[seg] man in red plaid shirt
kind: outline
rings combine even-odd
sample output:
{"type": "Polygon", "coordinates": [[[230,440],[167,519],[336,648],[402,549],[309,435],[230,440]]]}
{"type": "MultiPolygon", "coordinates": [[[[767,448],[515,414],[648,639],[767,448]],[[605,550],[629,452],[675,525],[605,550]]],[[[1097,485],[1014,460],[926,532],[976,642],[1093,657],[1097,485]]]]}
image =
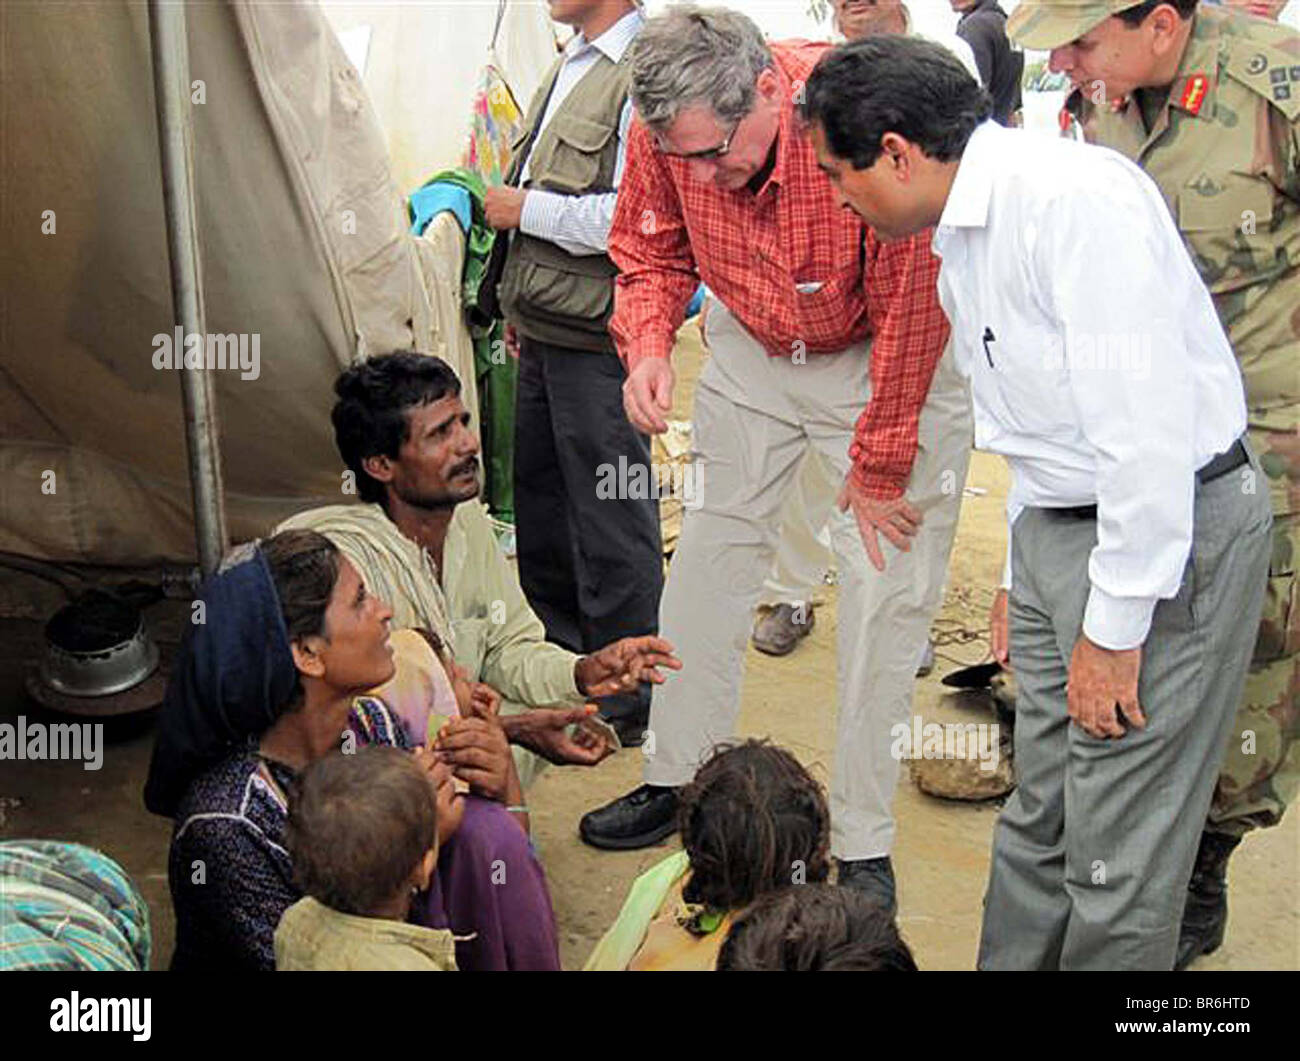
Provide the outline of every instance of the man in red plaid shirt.
{"type": "Polygon", "coordinates": [[[885,244],[844,206],[821,171],[794,106],[807,76],[828,45],[803,42],[768,45],[752,21],[735,11],[687,6],[649,21],[634,46],[632,94],[637,110],[608,248],[619,269],[611,331],[629,371],[623,394],[629,419],[642,431],[663,432],[675,382],[669,356],[690,295],[702,279],[716,298],[706,325],[710,356],[697,386],[693,421],[697,476],[661,606],[661,629],[683,659],[683,673],[655,692],[643,786],[582,818],[581,834],[596,847],[633,848],[656,842],[675,829],[676,788],[690,780],[706,750],[735,732],[748,623],[774,552],[778,511],[809,446],[821,452],[845,483],[831,529],[839,574],[839,729],[832,795],[832,850],[840,861],[840,879],[893,900],[891,805],[900,763],[890,755],[892,726],[908,717],[915,666],[941,593],[968,461],[971,432],[967,389],[945,352],[949,329],[936,295],[937,264],[927,234],[885,244]]]}

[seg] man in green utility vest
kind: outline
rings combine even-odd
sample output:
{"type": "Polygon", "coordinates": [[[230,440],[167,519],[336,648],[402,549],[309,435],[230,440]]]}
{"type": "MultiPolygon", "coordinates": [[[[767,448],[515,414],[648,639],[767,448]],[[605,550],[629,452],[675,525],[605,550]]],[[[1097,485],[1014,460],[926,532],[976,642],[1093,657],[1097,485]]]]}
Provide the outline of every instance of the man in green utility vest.
{"type": "MultiPolygon", "coordinates": [[[[631,114],[627,50],[644,21],[634,0],[548,0],[551,17],[577,29],[531,102],[504,187],[488,189],[486,219],[510,245],[498,291],[502,312],[518,344],[519,368],[515,413],[514,496],[520,582],[531,606],[544,623],[549,640],[577,653],[595,651],[623,637],[656,634],[663,573],[657,489],[639,488],[656,483],[648,438],[631,427],[623,410],[622,389],[626,374],[607,330],[617,271],[606,251],[631,114]]],[[[626,743],[639,743],[648,717],[649,689],[645,688],[605,700],[600,709],[626,743]]]]}

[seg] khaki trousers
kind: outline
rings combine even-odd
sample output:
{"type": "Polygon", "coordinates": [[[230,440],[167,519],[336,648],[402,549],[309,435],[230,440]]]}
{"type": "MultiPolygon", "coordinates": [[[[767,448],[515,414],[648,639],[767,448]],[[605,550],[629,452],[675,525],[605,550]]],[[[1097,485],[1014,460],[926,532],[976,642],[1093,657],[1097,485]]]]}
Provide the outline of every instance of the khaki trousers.
{"type": "MultiPolygon", "coordinates": [[[[805,453],[816,449],[839,482],[847,475],[854,425],[870,397],[867,343],[833,354],[808,354],[805,363],[769,356],[719,302],[711,308],[707,328],[711,356],[698,382],[694,415],[694,442],[701,493],[696,507],[688,508],[663,595],[660,633],[675,646],[684,668],[654,690],[644,777],[650,784],[679,785],[688,782],[715,743],[734,736],[751,617],[774,557],[780,514],[805,453]]],[[[888,566],[882,574],[870,565],[853,516],[833,511],[828,524],[839,577],[838,664],[833,696],[840,707],[831,796],[833,853],[844,860],[877,857],[889,853],[894,833],[892,806],[900,765],[891,755],[890,726],[909,717],[916,664],[941,595],[968,464],[972,433],[968,391],[948,352],[939,365],[919,425],[920,445],[906,494],[925,516],[909,553],[899,552],[881,538],[888,566]]],[[[833,700],[829,674],[788,710],[825,710],[833,700]]]]}

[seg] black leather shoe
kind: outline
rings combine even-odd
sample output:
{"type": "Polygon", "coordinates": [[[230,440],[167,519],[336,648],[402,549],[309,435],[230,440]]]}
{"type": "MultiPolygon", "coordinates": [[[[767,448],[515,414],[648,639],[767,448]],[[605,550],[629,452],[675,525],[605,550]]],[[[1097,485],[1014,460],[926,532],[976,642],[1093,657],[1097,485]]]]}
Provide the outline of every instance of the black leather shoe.
{"type": "Polygon", "coordinates": [[[890,857],[884,856],[878,858],[848,861],[836,859],[839,869],[837,884],[842,887],[851,887],[876,900],[886,908],[891,919],[897,915],[896,886],[890,857]]]}
{"type": "Polygon", "coordinates": [[[608,711],[602,708],[597,715],[615,730],[622,747],[626,749],[638,747],[644,743],[649,717],[608,711]]]}
{"type": "Polygon", "coordinates": [[[595,848],[621,850],[644,848],[661,841],[677,830],[678,794],[675,788],[643,784],[629,793],[583,816],[578,826],[583,841],[595,848]]]}
{"type": "Polygon", "coordinates": [[[1193,872],[1189,882],[1178,942],[1175,971],[1184,970],[1196,958],[1213,952],[1222,944],[1226,928],[1227,911],[1226,892],[1226,872],[1228,859],[1240,841],[1239,837],[1205,831],[1202,835],[1193,872]]]}

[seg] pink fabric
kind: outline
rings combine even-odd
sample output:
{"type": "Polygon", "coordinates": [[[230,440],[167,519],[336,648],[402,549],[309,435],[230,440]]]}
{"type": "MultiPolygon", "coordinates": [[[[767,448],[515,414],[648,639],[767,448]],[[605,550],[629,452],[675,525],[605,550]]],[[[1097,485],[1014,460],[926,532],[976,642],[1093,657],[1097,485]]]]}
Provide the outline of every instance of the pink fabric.
{"type": "Polygon", "coordinates": [[[391,639],[397,669],[392,679],[372,692],[400,718],[413,743],[418,745],[427,743],[431,737],[429,730],[431,719],[439,727],[450,718],[458,716],[459,712],[450,675],[422,634],[414,629],[393,631],[391,639]]]}

